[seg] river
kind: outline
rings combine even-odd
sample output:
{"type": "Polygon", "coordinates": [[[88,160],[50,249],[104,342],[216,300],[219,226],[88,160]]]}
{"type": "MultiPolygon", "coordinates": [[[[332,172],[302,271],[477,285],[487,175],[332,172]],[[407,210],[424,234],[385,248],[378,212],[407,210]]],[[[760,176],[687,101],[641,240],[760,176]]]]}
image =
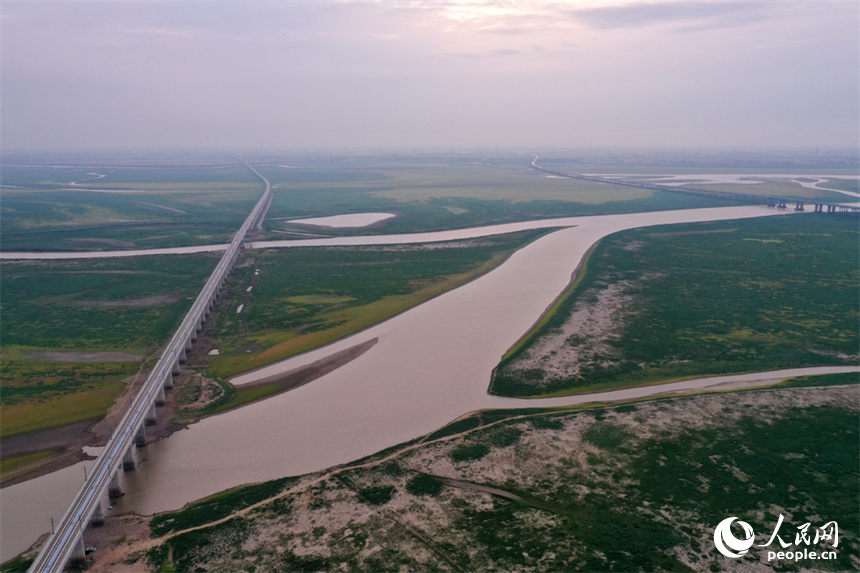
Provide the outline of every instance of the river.
{"type": "MultiPolygon", "coordinates": [[[[623,229],[661,224],[745,218],[780,214],[760,206],[748,206],[561,219],[502,226],[507,233],[516,229],[573,225],[545,236],[513,254],[505,263],[482,277],[382,323],[330,345],[278,363],[234,380],[237,385],[300,366],[375,337],[379,343],[355,360],[306,386],[224,414],[208,418],[143,449],[138,469],[123,476],[127,493],[112,511],[150,513],[179,508],[185,503],[236,485],[316,471],[359,458],[435,430],[467,412],[483,408],[559,405],[646,395],[721,382],[716,379],[634,389],[608,395],[589,395],[531,401],[488,396],[490,373],[504,352],[529,328],[568,283],[583,255],[597,239],[623,229]]],[[[83,477],[85,463],[0,490],[2,560],[22,551],[50,527],[49,517],[60,515],[83,477]]],[[[375,236],[324,240],[324,244],[388,243],[391,237],[375,236]]],[[[463,230],[434,234],[434,240],[455,240],[478,230],[463,230]]],[[[750,378],[769,380],[795,374],[764,373],[750,378]]]]}

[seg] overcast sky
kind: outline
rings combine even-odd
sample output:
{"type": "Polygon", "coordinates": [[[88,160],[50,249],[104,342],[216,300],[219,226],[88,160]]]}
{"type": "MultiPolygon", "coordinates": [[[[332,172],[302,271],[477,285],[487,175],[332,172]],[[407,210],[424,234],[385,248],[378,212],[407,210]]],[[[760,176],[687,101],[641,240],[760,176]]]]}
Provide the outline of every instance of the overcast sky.
{"type": "Polygon", "coordinates": [[[858,1],[839,2],[536,2],[419,1],[341,2],[14,2],[2,1],[2,142],[4,150],[136,148],[324,148],[528,146],[793,147],[856,147],[858,143],[858,1]]]}

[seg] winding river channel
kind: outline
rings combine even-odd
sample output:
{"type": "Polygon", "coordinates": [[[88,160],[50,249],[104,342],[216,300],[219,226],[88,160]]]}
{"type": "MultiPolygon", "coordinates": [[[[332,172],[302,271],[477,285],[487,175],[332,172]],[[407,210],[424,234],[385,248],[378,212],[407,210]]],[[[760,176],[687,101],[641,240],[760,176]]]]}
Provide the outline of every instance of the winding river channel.
{"type": "MultiPolygon", "coordinates": [[[[540,407],[625,399],[722,384],[756,385],[800,374],[860,369],[856,367],[807,369],[695,380],[596,394],[535,400],[494,397],[487,394],[491,372],[505,351],[525,333],[565,287],[588,248],[600,238],[623,229],[663,224],[747,218],[779,214],[760,206],[749,206],[558,219],[446,232],[393,236],[372,236],[285,242],[290,246],[399,243],[450,240],[534,228],[562,227],[514,253],[506,262],[488,274],[391,319],[335,343],[235,378],[233,384],[246,384],[308,364],[375,338],[378,342],[358,358],[303,387],[199,422],[143,449],[137,470],[123,475],[126,494],[111,511],[115,514],[130,511],[147,514],[178,508],[189,502],[236,485],[313,472],[357,459],[433,431],[468,412],[483,408],[540,407]]],[[[92,461],[0,490],[2,561],[10,558],[50,530],[50,517],[61,515],[92,461]]],[[[288,245],[269,242],[253,246],[271,249],[288,245]]]]}

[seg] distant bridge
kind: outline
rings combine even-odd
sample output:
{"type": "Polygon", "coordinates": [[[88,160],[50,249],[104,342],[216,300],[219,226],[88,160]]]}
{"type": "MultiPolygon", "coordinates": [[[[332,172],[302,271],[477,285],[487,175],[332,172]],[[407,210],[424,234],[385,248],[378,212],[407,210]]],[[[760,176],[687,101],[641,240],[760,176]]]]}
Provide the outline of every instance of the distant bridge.
{"type": "Polygon", "coordinates": [[[794,211],[804,211],[806,204],[812,205],[815,212],[840,213],[860,213],[860,205],[856,206],[817,200],[747,193],[711,190],[684,186],[672,186],[646,182],[631,181],[611,178],[561,172],[544,168],[537,164],[538,157],[536,155],[531,164],[533,168],[539,171],[559,177],[578,179],[603,183],[678,193],[691,194],[719,198],[746,203],[761,204],[780,209],[785,209],[790,202],[795,204],[794,211]]]}
{"type": "Polygon", "coordinates": [[[30,568],[31,572],[61,572],[69,562],[83,562],[85,558],[84,531],[88,525],[101,526],[104,522],[104,502],[106,497],[113,499],[122,495],[119,473],[120,466],[125,472],[135,468],[134,449],[146,446],[146,425],[156,420],[156,407],[164,404],[164,391],[171,388],[174,376],[180,374],[180,368],[209,315],[215,301],[238,257],[248,232],[262,221],[272,201],[271,184],[257,170],[245,163],[265,184],[264,193],[233,239],[225,253],[149,375],[143,386],[95,462],[86,480],[30,568]]]}

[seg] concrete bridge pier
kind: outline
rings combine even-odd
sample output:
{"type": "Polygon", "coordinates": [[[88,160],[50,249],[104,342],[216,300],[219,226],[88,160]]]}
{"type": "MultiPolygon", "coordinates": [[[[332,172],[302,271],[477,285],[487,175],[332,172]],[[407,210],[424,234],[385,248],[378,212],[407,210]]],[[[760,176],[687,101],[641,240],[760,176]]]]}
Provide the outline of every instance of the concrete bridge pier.
{"type": "Polygon", "coordinates": [[[157,415],[155,405],[151,405],[149,411],[145,418],[145,425],[149,426],[157,424],[157,415]]]}
{"type": "Polygon", "coordinates": [[[122,467],[124,471],[131,471],[135,469],[135,465],[134,451],[131,445],[126,451],[123,458],[122,467]]]}
{"type": "Polygon", "coordinates": [[[135,439],[135,443],[136,447],[141,448],[145,447],[147,445],[146,436],[145,424],[139,427],[136,434],[135,439]]]}
{"type": "Polygon", "coordinates": [[[796,204],[795,211],[804,211],[804,204],[802,201],[798,201],[796,204]]]}
{"type": "Polygon", "coordinates": [[[184,347],[184,353],[190,352],[192,348],[193,342],[193,340],[191,336],[185,340],[184,347]]]}
{"type": "Polygon", "coordinates": [[[92,517],[91,516],[90,525],[94,527],[100,527],[104,525],[105,519],[105,515],[103,506],[103,502],[100,501],[96,506],[95,510],[92,517]]]}
{"type": "Polygon", "coordinates": [[[180,364],[185,364],[187,361],[187,356],[185,348],[183,348],[180,352],[178,360],[179,365],[180,364]]]}
{"type": "MultiPolygon", "coordinates": [[[[158,392],[155,399],[154,404],[156,407],[160,407],[164,406],[166,400],[165,391],[165,385],[159,388],[158,392]]],[[[166,378],[168,381],[172,377],[168,374],[166,378]]]]}
{"type": "Polygon", "coordinates": [[[123,495],[120,478],[119,476],[119,472],[115,472],[112,476],[109,484],[108,491],[108,497],[111,499],[117,499],[123,495]]]}
{"type": "Polygon", "coordinates": [[[86,552],[82,534],[79,533],[74,544],[74,549],[69,561],[69,566],[74,567],[80,567],[84,565],[86,561],[86,552]]]}

